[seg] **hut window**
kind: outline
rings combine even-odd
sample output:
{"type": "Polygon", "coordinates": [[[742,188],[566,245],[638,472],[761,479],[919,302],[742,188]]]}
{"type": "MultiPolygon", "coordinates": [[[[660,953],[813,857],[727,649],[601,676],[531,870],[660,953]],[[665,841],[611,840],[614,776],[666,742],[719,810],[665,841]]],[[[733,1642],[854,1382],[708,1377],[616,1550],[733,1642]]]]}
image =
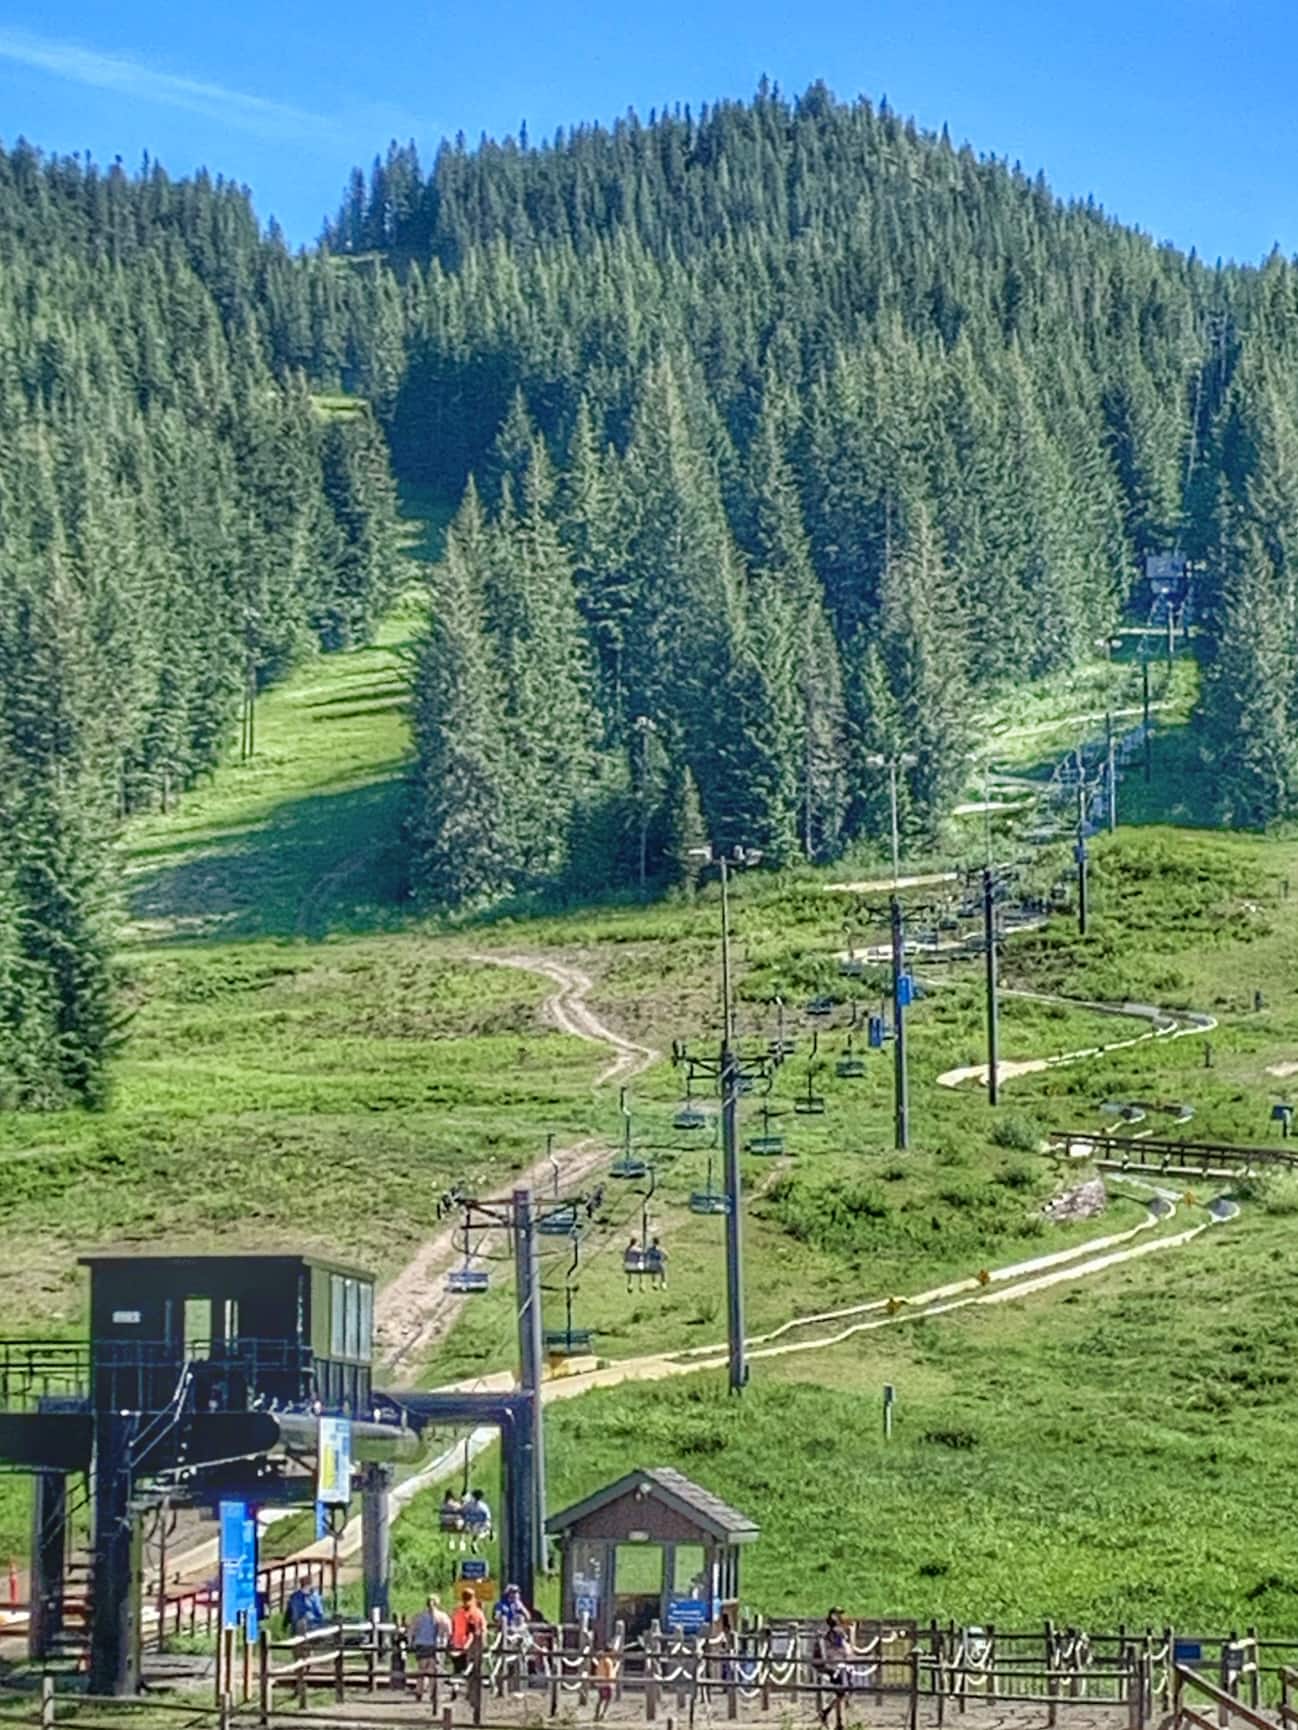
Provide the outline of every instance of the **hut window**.
{"type": "Polygon", "coordinates": [[[359,1290],[360,1333],[358,1357],[366,1361],[371,1360],[373,1349],[373,1287],[366,1283],[360,1283],[359,1290]]]}
{"type": "Polygon", "coordinates": [[[208,1359],[211,1354],[212,1332],[212,1300],[207,1297],[186,1297],[184,1307],[184,1338],[186,1354],[192,1359],[208,1359]]]}
{"type": "Polygon", "coordinates": [[[616,1553],[615,1589],[618,1595],[639,1595],[662,1594],[664,1556],[662,1547],[656,1543],[646,1544],[617,1544],[616,1553]]]}
{"type": "Polygon", "coordinates": [[[357,1359],[360,1355],[360,1318],[359,1285],[356,1280],[348,1278],[344,1281],[345,1295],[345,1346],[344,1355],[350,1359],[357,1359]]]}
{"type": "Polygon", "coordinates": [[[673,1595],[695,1599],[705,1599],[711,1597],[704,1549],[701,1545],[679,1544],[674,1549],[672,1589],[673,1595]]]}
{"type": "Polygon", "coordinates": [[[331,1326],[330,1355],[336,1358],[345,1355],[345,1283],[341,1275],[331,1275],[331,1326]]]}

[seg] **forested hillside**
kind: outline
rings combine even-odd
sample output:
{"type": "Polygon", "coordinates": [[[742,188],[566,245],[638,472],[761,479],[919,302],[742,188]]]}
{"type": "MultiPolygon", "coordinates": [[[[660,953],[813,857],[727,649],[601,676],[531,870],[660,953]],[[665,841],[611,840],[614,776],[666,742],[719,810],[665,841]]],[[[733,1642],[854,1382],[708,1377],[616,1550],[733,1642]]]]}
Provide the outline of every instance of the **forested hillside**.
{"type": "Polygon", "coordinates": [[[882,824],[881,777],[866,757],[904,747],[920,759],[905,777],[906,823],[933,832],[959,782],[982,689],[1067,664],[1117,622],[1146,552],[1180,547],[1208,565],[1199,585],[1209,744],[1219,760],[1223,815],[1252,823],[1288,811],[1298,796],[1293,734],[1298,276],[1277,258],[1257,272],[1209,270],[1084,206],[1060,206],[1041,182],[862,104],[839,106],[819,87],[792,104],[764,87],[753,102],[580,128],[549,141],[445,145],[425,178],[412,149],[398,149],[353,184],[325,242],[378,282],[381,257],[403,286],[407,355],[399,386],[384,402],[398,469],[450,492],[471,484],[453,535],[418,691],[421,779],[413,816],[416,879],[438,901],[525,884],[635,876],[643,824],[651,868],[667,875],[693,780],[713,836],[761,845],[773,859],[829,856],[882,824]]]}
{"type": "Polygon", "coordinates": [[[1061,207],[1040,181],[817,86],[792,104],[764,86],[753,101],[578,129],[534,149],[525,139],[443,146],[429,174],[401,147],[354,182],[318,248],[294,257],[232,185],[44,158],[24,144],[0,156],[0,1102],[97,1100],[120,1019],[112,986],[115,829],[130,812],[167,805],[229,749],[255,692],[303,654],[363,641],[395,592],[398,564],[390,467],[459,510],[433,588],[411,705],[417,748],[407,815],[410,882],[429,905],[465,905],[521,889],[682,880],[701,839],[760,847],[770,862],[831,858],[886,825],[885,756],[905,749],[902,822],[933,839],[961,785],[984,694],[1074,662],[1122,617],[1145,552],[1178,547],[1200,562],[1197,647],[1205,669],[1202,738],[1227,820],[1260,824],[1298,808],[1298,273],[1277,257],[1255,271],[1211,270],[1084,207],[1061,207]]]}
{"type": "Polygon", "coordinates": [[[326,419],[314,408],[305,378],[271,329],[287,302],[276,286],[286,283],[308,311],[309,281],[274,238],[263,240],[244,192],[203,179],[176,185],[154,167],[135,180],[70,160],[45,161],[24,146],[0,157],[0,968],[0,1104],[53,1105],[103,1096],[106,1059],[121,1022],[112,987],[116,825],[128,812],[166,806],[231,744],[247,699],[312,645],[339,646],[364,638],[391,598],[396,575],[393,493],[382,434],[367,412],[326,419]]]}

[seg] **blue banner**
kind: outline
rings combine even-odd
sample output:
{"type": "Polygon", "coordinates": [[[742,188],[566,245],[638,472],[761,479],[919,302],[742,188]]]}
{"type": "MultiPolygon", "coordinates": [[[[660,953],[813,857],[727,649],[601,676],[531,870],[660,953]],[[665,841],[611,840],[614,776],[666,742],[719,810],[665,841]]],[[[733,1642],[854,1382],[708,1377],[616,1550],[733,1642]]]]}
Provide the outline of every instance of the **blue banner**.
{"type": "Polygon", "coordinates": [[[259,1628],[256,1586],[257,1572],[257,1522],[246,1503],[239,1501],[222,1501],[219,1508],[222,1627],[236,1629],[242,1624],[249,1640],[257,1640],[259,1628]]]}
{"type": "Polygon", "coordinates": [[[672,1596],[668,1602],[666,1619],[669,1628],[676,1629],[685,1634],[697,1634],[710,1624],[709,1607],[706,1600],[672,1596]]]}

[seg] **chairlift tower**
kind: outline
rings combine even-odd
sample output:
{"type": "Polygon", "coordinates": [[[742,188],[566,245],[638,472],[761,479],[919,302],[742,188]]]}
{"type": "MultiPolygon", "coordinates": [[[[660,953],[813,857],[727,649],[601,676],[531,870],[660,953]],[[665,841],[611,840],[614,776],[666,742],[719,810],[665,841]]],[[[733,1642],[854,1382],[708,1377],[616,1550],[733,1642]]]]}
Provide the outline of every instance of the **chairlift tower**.
{"type": "Polygon", "coordinates": [[[734,1394],[743,1391],[748,1373],[744,1345],[742,1250],[742,1203],[738,1140],[738,1115],[741,1075],[735,1044],[731,968],[729,902],[729,869],[732,864],[742,868],[760,863],[761,851],[737,845],[729,857],[710,846],[693,850],[691,855],[719,866],[721,887],[723,1034],[717,1065],[721,1094],[724,1187],[729,1202],[726,1216],[728,1337],[729,1341],[729,1387],[734,1394]]]}

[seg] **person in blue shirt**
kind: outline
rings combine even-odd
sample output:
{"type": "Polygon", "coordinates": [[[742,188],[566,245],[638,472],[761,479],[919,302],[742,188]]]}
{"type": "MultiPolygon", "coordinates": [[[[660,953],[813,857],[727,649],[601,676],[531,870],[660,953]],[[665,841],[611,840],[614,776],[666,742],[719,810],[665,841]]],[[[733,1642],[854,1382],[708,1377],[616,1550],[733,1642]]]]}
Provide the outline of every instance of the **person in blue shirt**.
{"type": "Polygon", "coordinates": [[[494,1619],[501,1628],[507,1631],[520,1631],[530,1625],[531,1615],[521,1597],[520,1588],[515,1584],[508,1584],[494,1611],[494,1619]]]}
{"type": "Polygon", "coordinates": [[[491,1510],[480,1489],[474,1489],[464,1501],[462,1511],[464,1529],[471,1541],[471,1547],[477,1552],[480,1541],[491,1536],[492,1528],[491,1510]]]}

